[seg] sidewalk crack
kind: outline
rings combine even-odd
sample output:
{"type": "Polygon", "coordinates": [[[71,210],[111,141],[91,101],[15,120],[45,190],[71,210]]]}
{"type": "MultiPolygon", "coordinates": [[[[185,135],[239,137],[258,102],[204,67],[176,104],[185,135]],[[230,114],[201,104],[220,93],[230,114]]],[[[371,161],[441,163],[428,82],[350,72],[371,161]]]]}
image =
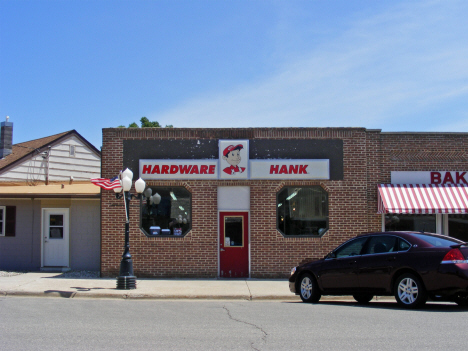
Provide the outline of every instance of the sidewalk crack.
{"type": "Polygon", "coordinates": [[[251,302],[253,298],[252,295],[250,288],[248,284],[247,280],[245,280],[246,285],[249,292],[249,299],[251,302]]]}

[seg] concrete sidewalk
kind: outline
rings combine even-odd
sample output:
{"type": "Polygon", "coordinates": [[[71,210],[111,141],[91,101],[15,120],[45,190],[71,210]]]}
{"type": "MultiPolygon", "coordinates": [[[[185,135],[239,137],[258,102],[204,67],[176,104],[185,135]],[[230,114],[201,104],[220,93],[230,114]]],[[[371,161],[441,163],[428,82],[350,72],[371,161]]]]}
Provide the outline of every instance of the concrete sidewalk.
{"type": "Polygon", "coordinates": [[[42,296],[74,298],[109,298],[132,299],[231,299],[254,300],[279,300],[300,301],[299,297],[291,293],[286,279],[279,280],[245,279],[238,280],[210,279],[137,279],[137,289],[127,290],[116,290],[116,278],[69,278],[61,277],[61,273],[32,272],[11,276],[0,276],[0,296],[42,296]]]}

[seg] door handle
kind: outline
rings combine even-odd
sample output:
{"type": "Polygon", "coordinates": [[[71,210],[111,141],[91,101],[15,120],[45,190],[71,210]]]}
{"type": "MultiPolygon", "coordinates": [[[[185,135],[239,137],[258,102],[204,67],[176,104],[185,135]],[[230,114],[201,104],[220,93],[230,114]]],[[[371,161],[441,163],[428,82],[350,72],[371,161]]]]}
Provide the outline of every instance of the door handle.
{"type": "Polygon", "coordinates": [[[389,261],[395,261],[396,259],[396,257],[390,257],[386,260],[389,261]]]}
{"type": "Polygon", "coordinates": [[[225,251],[222,247],[220,250],[221,251],[225,251]]]}

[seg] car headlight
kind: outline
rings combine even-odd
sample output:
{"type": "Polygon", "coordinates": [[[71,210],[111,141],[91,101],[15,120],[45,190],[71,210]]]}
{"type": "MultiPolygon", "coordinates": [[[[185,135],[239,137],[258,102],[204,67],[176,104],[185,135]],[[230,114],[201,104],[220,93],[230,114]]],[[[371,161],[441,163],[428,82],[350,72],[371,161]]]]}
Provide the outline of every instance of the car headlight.
{"type": "Polygon", "coordinates": [[[298,267],[295,267],[291,269],[291,271],[290,275],[292,276],[296,271],[296,268],[298,267]]]}

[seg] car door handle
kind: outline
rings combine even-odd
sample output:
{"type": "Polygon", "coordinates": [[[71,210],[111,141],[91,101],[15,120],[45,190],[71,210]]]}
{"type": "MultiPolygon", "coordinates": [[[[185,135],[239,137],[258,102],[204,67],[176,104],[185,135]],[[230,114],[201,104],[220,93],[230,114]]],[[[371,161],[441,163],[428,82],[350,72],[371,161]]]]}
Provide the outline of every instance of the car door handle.
{"type": "Polygon", "coordinates": [[[390,261],[395,261],[396,259],[395,255],[394,257],[391,257],[387,258],[387,261],[392,262],[390,261]]]}

